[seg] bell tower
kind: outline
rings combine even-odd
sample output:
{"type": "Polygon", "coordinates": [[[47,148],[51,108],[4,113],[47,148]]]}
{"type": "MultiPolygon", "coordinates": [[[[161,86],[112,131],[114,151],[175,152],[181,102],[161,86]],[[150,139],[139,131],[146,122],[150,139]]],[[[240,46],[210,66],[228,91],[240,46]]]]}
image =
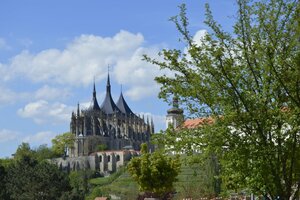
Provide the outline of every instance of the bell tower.
{"type": "Polygon", "coordinates": [[[183,116],[183,110],[179,108],[178,99],[178,97],[174,96],[173,99],[173,107],[168,110],[167,109],[166,124],[166,128],[170,128],[168,127],[173,126],[173,128],[177,128],[183,121],[184,117],[183,116]]]}

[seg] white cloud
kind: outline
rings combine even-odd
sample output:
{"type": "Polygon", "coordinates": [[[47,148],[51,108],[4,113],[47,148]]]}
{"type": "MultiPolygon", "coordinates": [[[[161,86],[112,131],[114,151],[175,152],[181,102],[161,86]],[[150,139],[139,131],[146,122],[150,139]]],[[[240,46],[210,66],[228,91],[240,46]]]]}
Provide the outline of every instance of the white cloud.
{"type": "Polygon", "coordinates": [[[58,133],[54,133],[50,131],[41,131],[43,132],[39,132],[33,135],[29,135],[24,138],[23,141],[23,142],[30,143],[32,145],[39,145],[44,144],[51,145],[51,141],[57,134],[58,133]]]}
{"type": "Polygon", "coordinates": [[[28,38],[22,38],[24,39],[20,39],[18,40],[21,45],[26,48],[29,48],[33,43],[34,42],[30,39],[28,38]]]}
{"type": "MultiPolygon", "coordinates": [[[[198,30],[193,37],[193,40],[194,44],[198,45],[196,46],[200,46],[204,43],[202,43],[205,37],[208,33],[208,31],[203,29],[202,30],[198,30]]],[[[188,53],[188,49],[186,46],[183,51],[186,55],[187,53],[187,57],[185,57],[189,60],[192,60],[190,54],[188,53]]]]}
{"type": "Polygon", "coordinates": [[[11,66],[12,70],[11,73],[26,77],[35,82],[44,82],[51,81],[57,83],[75,85],[88,85],[93,81],[94,75],[98,79],[102,79],[106,77],[107,67],[109,64],[114,65],[118,59],[125,57],[129,57],[135,50],[138,47],[142,44],[144,40],[142,34],[135,34],[125,31],[121,31],[112,37],[103,37],[92,35],[82,35],[69,44],[64,50],[54,49],[48,49],[32,55],[29,51],[23,51],[12,59],[11,66]]]}
{"type": "Polygon", "coordinates": [[[33,97],[36,99],[49,100],[62,100],[67,98],[71,96],[71,94],[70,89],[66,88],[56,88],[45,85],[36,91],[34,92],[16,92],[6,87],[0,85],[0,94],[1,92],[0,99],[0,105],[12,104],[17,102],[24,101],[30,99],[33,97]]]}
{"type": "Polygon", "coordinates": [[[10,74],[8,72],[7,66],[1,63],[0,64],[0,74],[1,78],[0,81],[3,81],[4,82],[9,80],[10,78],[10,74]]]}
{"type": "Polygon", "coordinates": [[[51,87],[47,85],[45,85],[39,89],[35,92],[35,97],[36,99],[51,100],[55,100],[60,99],[58,100],[64,99],[72,95],[69,89],[63,88],[63,89],[51,87]]]}
{"type": "Polygon", "coordinates": [[[159,89],[159,85],[155,83],[154,82],[154,80],[150,81],[153,82],[152,84],[154,85],[150,86],[152,85],[139,85],[137,82],[137,86],[133,86],[128,90],[125,93],[125,95],[129,96],[132,100],[141,100],[139,99],[151,96],[157,96],[159,89]]]}
{"type": "MultiPolygon", "coordinates": [[[[82,35],[76,38],[62,50],[58,49],[47,49],[35,54],[28,51],[23,51],[11,59],[11,63],[6,67],[10,71],[5,73],[6,77],[12,78],[21,77],[36,83],[45,83],[44,89],[37,92],[42,93],[47,90],[51,90],[51,95],[56,96],[56,91],[46,85],[52,83],[73,86],[90,85],[95,77],[97,81],[106,79],[108,65],[112,66],[111,78],[116,80],[119,84],[123,84],[129,89],[123,93],[135,101],[139,99],[157,94],[159,90],[157,85],[154,80],[155,77],[167,72],[165,71],[160,71],[158,66],[155,66],[142,60],[142,55],[146,54],[152,57],[159,59],[157,55],[160,50],[158,47],[144,47],[145,42],[142,34],[139,33],[135,34],[122,30],[112,37],[104,37],[92,35],[82,35]]],[[[42,96],[40,93],[35,95],[42,96]]]]}
{"type": "Polygon", "coordinates": [[[0,130],[0,143],[8,142],[9,141],[14,140],[18,137],[18,133],[14,131],[5,129],[1,129],[3,130],[0,130]]]}
{"type": "Polygon", "coordinates": [[[74,108],[61,103],[56,102],[51,104],[44,100],[39,100],[35,102],[28,103],[25,107],[18,110],[18,115],[24,118],[31,118],[35,121],[34,122],[39,124],[46,123],[50,123],[54,124],[61,123],[69,122],[71,116],[71,112],[75,109],[74,108]]]}
{"type": "Polygon", "coordinates": [[[1,92],[0,99],[0,104],[7,104],[14,103],[16,99],[17,96],[15,92],[11,91],[11,90],[4,87],[1,87],[0,85],[0,94],[1,92]]]}
{"type": "Polygon", "coordinates": [[[197,45],[201,45],[201,42],[208,33],[207,30],[198,30],[195,34],[193,38],[193,40],[197,45]]]}
{"type": "Polygon", "coordinates": [[[0,51],[1,49],[6,50],[8,50],[12,47],[9,46],[4,38],[0,38],[0,51]]]}
{"type": "Polygon", "coordinates": [[[148,63],[142,60],[142,56],[145,54],[153,58],[160,59],[157,54],[160,50],[156,48],[145,48],[141,47],[137,49],[129,59],[119,59],[114,69],[114,73],[117,81],[121,84],[127,85],[125,86],[130,88],[124,94],[128,96],[133,100],[139,100],[146,97],[152,96],[156,96],[159,91],[159,86],[154,80],[155,77],[164,74],[168,74],[169,72],[165,70],[161,71],[158,66],[148,63]]]}

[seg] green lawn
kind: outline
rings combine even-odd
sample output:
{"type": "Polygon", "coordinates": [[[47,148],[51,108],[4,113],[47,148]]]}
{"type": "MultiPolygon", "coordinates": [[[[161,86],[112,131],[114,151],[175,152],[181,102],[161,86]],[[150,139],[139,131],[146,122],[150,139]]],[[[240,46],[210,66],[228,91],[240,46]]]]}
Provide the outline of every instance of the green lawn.
{"type": "Polygon", "coordinates": [[[122,200],[132,200],[136,198],[138,194],[138,186],[124,169],[121,169],[121,170],[115,173],[108,177],[106,177],[91,179],[90,182],[94,187],[92,192],[91,193],[87,198],[86,196],[86,200],[93,200],[97,196],[108,196],[109,194],[113,194],[117,196],[121,197],[122,200]]]}
{"type": "MultiPolygon", "coordinates": [[[[90,195],[85,200],[93,200],[97,196],[108,196],[109,194],[113,194],[120,197],[125,200],[133,200],[137,197],[138,193],[138,186],[135,182],[126,171],[124,167],[122,169],[108,177],[104,177],[92,179],[90,181],[94,188],[90,195]]],[[[210,177],[210,172],[196,165],[188,166],[183,164],[181,170],[180,174],[177,176],[178,180],[175,184],[175,188],[177,193],[174,199],[181,199],[184,197],[190,196],[195,198],[199,198],[204,196],[208,194],[212,190],[210,177]]]]}

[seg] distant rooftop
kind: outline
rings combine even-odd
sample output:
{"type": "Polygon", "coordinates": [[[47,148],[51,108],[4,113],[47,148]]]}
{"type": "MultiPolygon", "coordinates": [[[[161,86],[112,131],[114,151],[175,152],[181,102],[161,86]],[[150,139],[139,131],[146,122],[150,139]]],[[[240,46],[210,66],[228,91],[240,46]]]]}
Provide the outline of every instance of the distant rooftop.
{"type": "Polygon", "coordinates": [[[202,118],[188,119],[184,121],[183,126],[185,128],[191,129],[196,128],[200,126],[208,124],[212,124],[214,121],[214,119],[210,117],[205,117],[207,118],[202,118]]]}

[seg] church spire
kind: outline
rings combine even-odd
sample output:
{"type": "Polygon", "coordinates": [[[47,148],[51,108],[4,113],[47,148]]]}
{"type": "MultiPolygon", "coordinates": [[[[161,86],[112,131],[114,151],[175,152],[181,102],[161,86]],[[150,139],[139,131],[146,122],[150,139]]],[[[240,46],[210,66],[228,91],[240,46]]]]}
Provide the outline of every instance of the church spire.
{"type": "Polygon", "coordinates": [[[90,106],[90,110],[100,110],[100,108],[97,100],[96,93],[95,79],[94,77],[93,92],[93,96],[92,101],[90,106]]]}
{"type": "Polygon", "coordinates": [[[121,93],[116,105],[117,105],[117,106],[121,112],[127,115],[134,115],[134,114],[126,102],[123,96],[122,90],[121,88],[121,93]]]}
{"type": "Polygon", "coordinates": [[[80,112],[80,105],[78,101],[77,108],[77,115],[79,118],[80,112]]]}
{"type": "Polygon", "coordinates": [[[109,72],[108,71],[107,83],[106,87],[106,91],[107,93],[111,93],[111,89],[110,80],[109,72]]]}
{"type": "Polygon", "coordinates": [[[121,112],[114,102],[111,95],[111,88],[110,81],[109,70],[109,66],[108,69],[108,73],[106,89],[106,95],[104,100],[101,106],[101,109],[107,114],[112,114],[116,112],[121,112]]]}
{"type": "Polygon", "coordinates": [[[96,98],[96,91],[95,82],[95,78],[94,78],[93,91],[93,98],[96,98]]]}

